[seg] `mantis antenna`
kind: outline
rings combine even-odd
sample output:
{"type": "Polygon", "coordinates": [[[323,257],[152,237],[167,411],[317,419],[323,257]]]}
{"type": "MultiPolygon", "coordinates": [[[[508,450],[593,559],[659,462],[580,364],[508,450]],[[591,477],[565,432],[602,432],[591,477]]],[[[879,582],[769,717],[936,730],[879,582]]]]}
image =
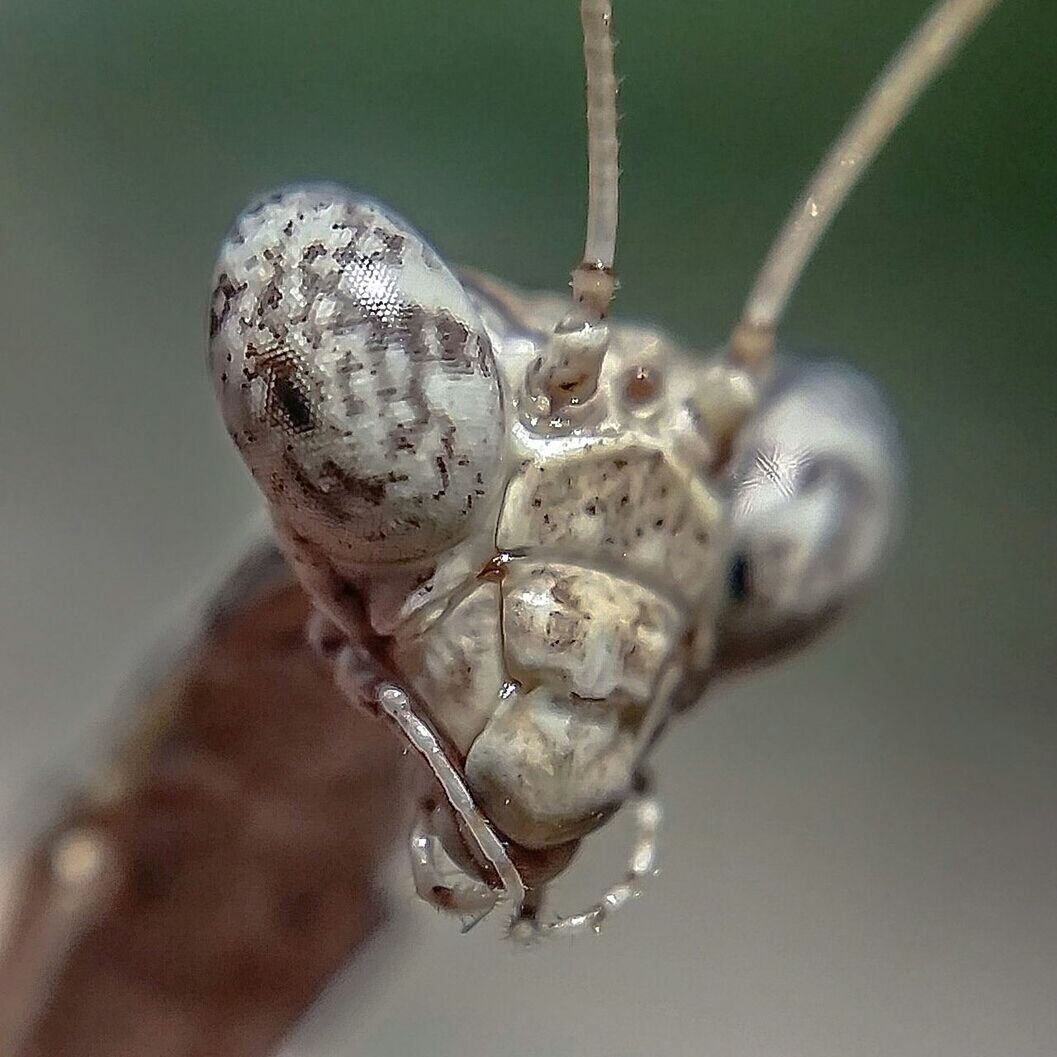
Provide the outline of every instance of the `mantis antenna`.
{"type": "Polygon", "coordinates": [[[589,172],[588,181],[588,212],[583,260],[572,273],[573,299],[596,319],[604,318],[616,287],[613,269],[618,218],[618,182],[619,178],[616,98],[618,89],[614,69],[614,46],[611,27],[612,11],[609,0],[581,0],[586,80],[586,110],[589,172]]]}
{"type": "Polygon", "coordinates": [[[805,267],[829,225],[862,175],[921,93],[933,80],[1000,0],[938,0],[880,75],[857,113],[852,118],[812,176],[771,247],[747,299],[741,317],[730,336],[730,358],[748,367],[763,367],[773,352],[776,328],[805,267]]]}
{"type": "Polygon", "coordinates": [[[585,71],[588,156],[588,204],[584,256],[572,273],[574,310],[560,322],[546,348],[527,375],[529,395],[540,400],[539,409],[542,416],[558,416],[593,396],[609,340],[608,328],[603,321],[617,286],[613,268],[618,220],[618,146],[612,10],[610,0],[581,0],[585,71]]]}

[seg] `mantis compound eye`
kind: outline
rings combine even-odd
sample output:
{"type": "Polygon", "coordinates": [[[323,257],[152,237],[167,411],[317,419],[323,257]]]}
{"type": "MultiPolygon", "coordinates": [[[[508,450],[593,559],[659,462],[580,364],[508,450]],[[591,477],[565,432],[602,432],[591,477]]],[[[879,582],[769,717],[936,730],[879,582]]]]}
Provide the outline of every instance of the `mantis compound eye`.
{"type": "Polygon", "coordinates": [[[503,409],[491,343],[462,285],[421,236],[385,208],[333,185],[284,189],[243,212],[220,252],[210,319],[210,361],[227,428],[281,523],[328,553],[337,566],[404,561],[435,555],[466,536],[499,489],[503,409]]]}
{"type": "Polygon", "coordinates": [[[772,655],[819,632],[856,595],[873,574],[887,548],[898,519],[901,494],[899,443],[893,420],[874,387],[855,371],[831,364],[780,364],[774,383],[754,421],[736,447],[732,461],[732,530],[735,544],[728,572],[729,609],[722,635],[720,665],[732,667],[772,655]]]}

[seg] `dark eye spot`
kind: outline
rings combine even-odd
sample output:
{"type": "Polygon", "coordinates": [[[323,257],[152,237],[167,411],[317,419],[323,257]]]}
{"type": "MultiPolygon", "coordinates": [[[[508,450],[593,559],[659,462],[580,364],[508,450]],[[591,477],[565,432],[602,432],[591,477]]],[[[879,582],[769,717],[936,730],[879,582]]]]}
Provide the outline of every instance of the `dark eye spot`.
{"type": "Polygon", "coordinates": [[[266,361],[262,366],[260,372],[267,382],[266,411],[269,421],[287,433],[295,435],[311,432],[317,425],[309,386],[302,371],[294,358],[287,353],[266,361]]]}
{"type": "Polygon", "coordinates": [[[299,432],[312,428],[312,418],[311,409],[307,395],[290,377],[278,377],[273,384],[273,394],[293,430],[299,432]]]}
{"type": "Polygon", "coordinates": [[[742,601],[748,596],[750,589],[750,572],[748,558],[743,554],[735,556],[728,573],[728,589],[731,599],[736,602],[742,601]]]}

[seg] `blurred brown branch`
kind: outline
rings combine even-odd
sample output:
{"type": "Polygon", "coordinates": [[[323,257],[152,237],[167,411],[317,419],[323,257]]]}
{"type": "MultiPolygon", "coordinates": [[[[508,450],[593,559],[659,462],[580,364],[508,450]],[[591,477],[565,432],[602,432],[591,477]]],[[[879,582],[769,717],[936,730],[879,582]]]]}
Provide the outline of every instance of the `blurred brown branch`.
{"type": "Polygon", "coordinates": [[[377,927],[385,914],[377,879],[405,819],[398,785],[399,746],[387,728],[354,711],[334,690],[328,673],[303,644],[308,604],[300,589],[286,579],[215,613],[196,648],[150,697],[146,730],[129,746],[103,787],[76,804],[27,860],[0,962],[0,1051],[7,1057],[258,1057],[269,1052],[329,979],[377,927]]]}

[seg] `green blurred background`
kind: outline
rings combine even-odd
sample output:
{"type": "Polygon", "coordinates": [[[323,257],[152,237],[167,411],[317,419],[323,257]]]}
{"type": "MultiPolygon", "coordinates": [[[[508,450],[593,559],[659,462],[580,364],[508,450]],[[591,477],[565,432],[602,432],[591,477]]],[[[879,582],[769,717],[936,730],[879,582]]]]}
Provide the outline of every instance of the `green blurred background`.
{"type": "MultiPolygon", "coordinates": [[[[516,955],[483,929],[465,939],[412,903],[402,862],[393,885],[399,921],[383,946],[328,998],[290,1044],[289,1055],[621,1055],[1052,1057],[1057,1047],[1057,765],[1054,415],[1057,318],[1057,6],[1050,0],[1008,0],[909,119],[838,220],[793,302],[785,331],[790,343],[844,356],[874,374],[893,396],[910,457],[910,515],[902,544],[877,591],[839,631],[804,656],[710,695],[709,706],[674,728],[659,756],[660,785],[671,803],[662,874],[648,896],[598,941],[516,955]]],[[[203,367],[203,317],[215,244],[247,197],[274,184],[311,177],[342,181],[383,198],[431,235],[444,256],[527,286],[560,287],[577,256],[583,221],[584,174],[579,27],[575,0],[243,2],[6,0],[0,11],[0,532],[0,775],[6,856],[106,744],[116,688],[178,601],[230,548],[255,499],[217,420],[203,367]]],[[[775,229],[824,147],[925,6],[922,0],[848,4],[831,0],[617,0],[623,155],[619,313],[659,321],[702,348],[723,338],[775,229]]],[[[607,849],[587,859],[577,883],[587,892],[617,860],[607,849]]]]}

